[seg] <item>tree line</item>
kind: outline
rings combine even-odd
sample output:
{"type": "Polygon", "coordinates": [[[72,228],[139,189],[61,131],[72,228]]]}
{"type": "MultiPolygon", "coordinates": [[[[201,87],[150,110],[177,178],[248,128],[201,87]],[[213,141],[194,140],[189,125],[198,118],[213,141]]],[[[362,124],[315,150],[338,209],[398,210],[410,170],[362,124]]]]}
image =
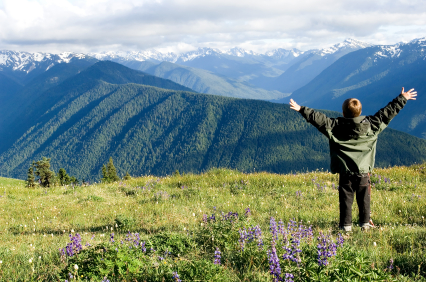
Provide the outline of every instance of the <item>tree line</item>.
{"type": "MultiPolygon", "coordinates": [[[[36,186],[37,184],[41,187],[61,186],[70,185],[79,185],[80,181],[74,176],[69,175],[63,167],[59,169],[58,173],[56,173],[50,168],[50,164],[51,158],[43,157],[38,161],[33,161],[28,170],[26,182],[26,186],[31,188],[36,186]]],[[[117,174],[117,171],[113,163],[112,157],[110,157],[109,161],[105,166],[105,163],[102,167],[102,175],[101,182],[105,183],[109,183],[121,180],[117,174]]],[[[128,181],[131,177],[130,174],[127,172],[123,179],[128,181]]],[[[81,183],[82,185],[86,184],[84,178],[81,183]]]]}

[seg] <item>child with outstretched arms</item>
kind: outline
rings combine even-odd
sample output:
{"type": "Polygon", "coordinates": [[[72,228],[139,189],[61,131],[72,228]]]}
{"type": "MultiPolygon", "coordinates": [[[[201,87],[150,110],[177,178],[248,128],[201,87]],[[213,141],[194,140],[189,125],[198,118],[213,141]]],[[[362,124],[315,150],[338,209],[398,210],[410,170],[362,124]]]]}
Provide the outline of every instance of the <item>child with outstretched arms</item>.
{"type": "Polygon", "coordinates": [[[339,173],[339,191],[340,223],[339,227],[343,230],[350,232],[352,229],[352,206],[355,193],[359,212],[359,223],[363,231],[373,227],[370,223],[370,196],[371,192],[370,181],[370,174],[374,166],[377,140],[379,134],[387,127],[390,122],[399,112],[404,107],[408,100],[416,100],[417,93],[414,89],[404,92],[404,88],[402,88],[401,94],[372,116],[361,116],[362,106],[359,100],[352,98],[345,100],[342,106],[343,117],[333,118],[329,118],[324,114],[307,107],[298,105],[292,98],[290,101],[290,108],[298,112],[310,123],[314,126],[329,139],[331,163],[331,173],[339,173]]]}

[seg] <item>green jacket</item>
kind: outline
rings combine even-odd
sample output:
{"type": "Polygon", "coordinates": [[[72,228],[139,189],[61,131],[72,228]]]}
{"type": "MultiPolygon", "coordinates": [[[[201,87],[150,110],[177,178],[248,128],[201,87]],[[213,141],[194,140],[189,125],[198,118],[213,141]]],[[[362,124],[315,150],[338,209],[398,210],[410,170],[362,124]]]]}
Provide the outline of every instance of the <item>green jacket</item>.
{"type": "Polygon", "coordinates": [[[314,126],[329,139],[331,163],[331,173],[347,173],[351,174],[370,173],[374,167],[377,141],[378,136],[405,105],[407,101],[403,95],[399,95],[385,107],[380,110],[373,116],[361,116],[353,118],[346,118],[342,117],[334,118],[329,118],[324,114],[307,107],[302,106],[299,112],[310,123],[314,126]]]}

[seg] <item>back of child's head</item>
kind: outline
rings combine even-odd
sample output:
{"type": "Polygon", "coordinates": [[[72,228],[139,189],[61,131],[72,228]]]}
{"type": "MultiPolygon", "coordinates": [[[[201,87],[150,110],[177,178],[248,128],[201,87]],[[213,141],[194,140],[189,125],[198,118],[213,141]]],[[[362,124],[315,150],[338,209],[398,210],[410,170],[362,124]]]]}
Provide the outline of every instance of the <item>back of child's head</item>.
{"type": "Polygon", "coordinates": [[[361,102],[358,99],[352,98],[345,100],[342,106],[342,109],[344,117],[348,118],[352,118],[360,116],[362,111],[362,106],[361,102]]]}

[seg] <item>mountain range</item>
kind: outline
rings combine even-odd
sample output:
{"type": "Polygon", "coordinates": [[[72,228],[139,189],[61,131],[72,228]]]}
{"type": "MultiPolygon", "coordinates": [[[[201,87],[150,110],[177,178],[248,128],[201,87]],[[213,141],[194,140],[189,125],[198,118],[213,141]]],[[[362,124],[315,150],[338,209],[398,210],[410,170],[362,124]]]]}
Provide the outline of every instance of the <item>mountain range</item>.
{"type": "MultiPolygon", "coordinates": [[[[35,85],[43,85],[58,73],[71,74],[61,76],[61,81],[43,91],[35,92],[37,96],[7,128],[0,128],[1,143],[0,156],[0,175],[24,179],[30,163],[45,156],[52,158],[52,168],[57,170],[62,167],[80,179],[95,180],[100,178],[101,167],[112,157],[120,175],[128,172],[132,175],[166,175],[178,170],[182,172],[198,172],[215,167],[235,168],[241,171],[267,171],[279,173],[327,168],[330,164],[327,140],[287,105],[256,100],[240,99],[196,93],[174,82],[131,69],[116,63],[106,61],[79,68],[72,63],[56,65],[47,71],[44,77],[31,81],[35,85]]],[[[388,128],[380,138],[376,162],[380,166],[409,164],[426,160],[426,141],[388,128]],[[404,146],[408,141],[411,146],[404,146]]],[[[337,116],[336,112],[326,112],[332,116],[337,116]]]]}
{"type": "MultiPolygon", "coordinates": [[[[419,93],[416,101],[409,101],[407,105],[389,125],[394,128],[426,139],[426,110],[424,106],[426,102],[426,50],[426,37],[405,43],[385,46],[373,46],[350,53],[342,57],[307,84],[294,92],[291,96],[298,103],[309,107],[341,111],[341,105],[345,99],[353,97],[360,99],[363,105],[363,114],[369,115],[373,114],[379,109],[383,107],[401,92],[401,87],[405,87],[406,91],[414,87],[419,93]]],[[[282,101],[287,103],[288,98],[282,101]]]]}

